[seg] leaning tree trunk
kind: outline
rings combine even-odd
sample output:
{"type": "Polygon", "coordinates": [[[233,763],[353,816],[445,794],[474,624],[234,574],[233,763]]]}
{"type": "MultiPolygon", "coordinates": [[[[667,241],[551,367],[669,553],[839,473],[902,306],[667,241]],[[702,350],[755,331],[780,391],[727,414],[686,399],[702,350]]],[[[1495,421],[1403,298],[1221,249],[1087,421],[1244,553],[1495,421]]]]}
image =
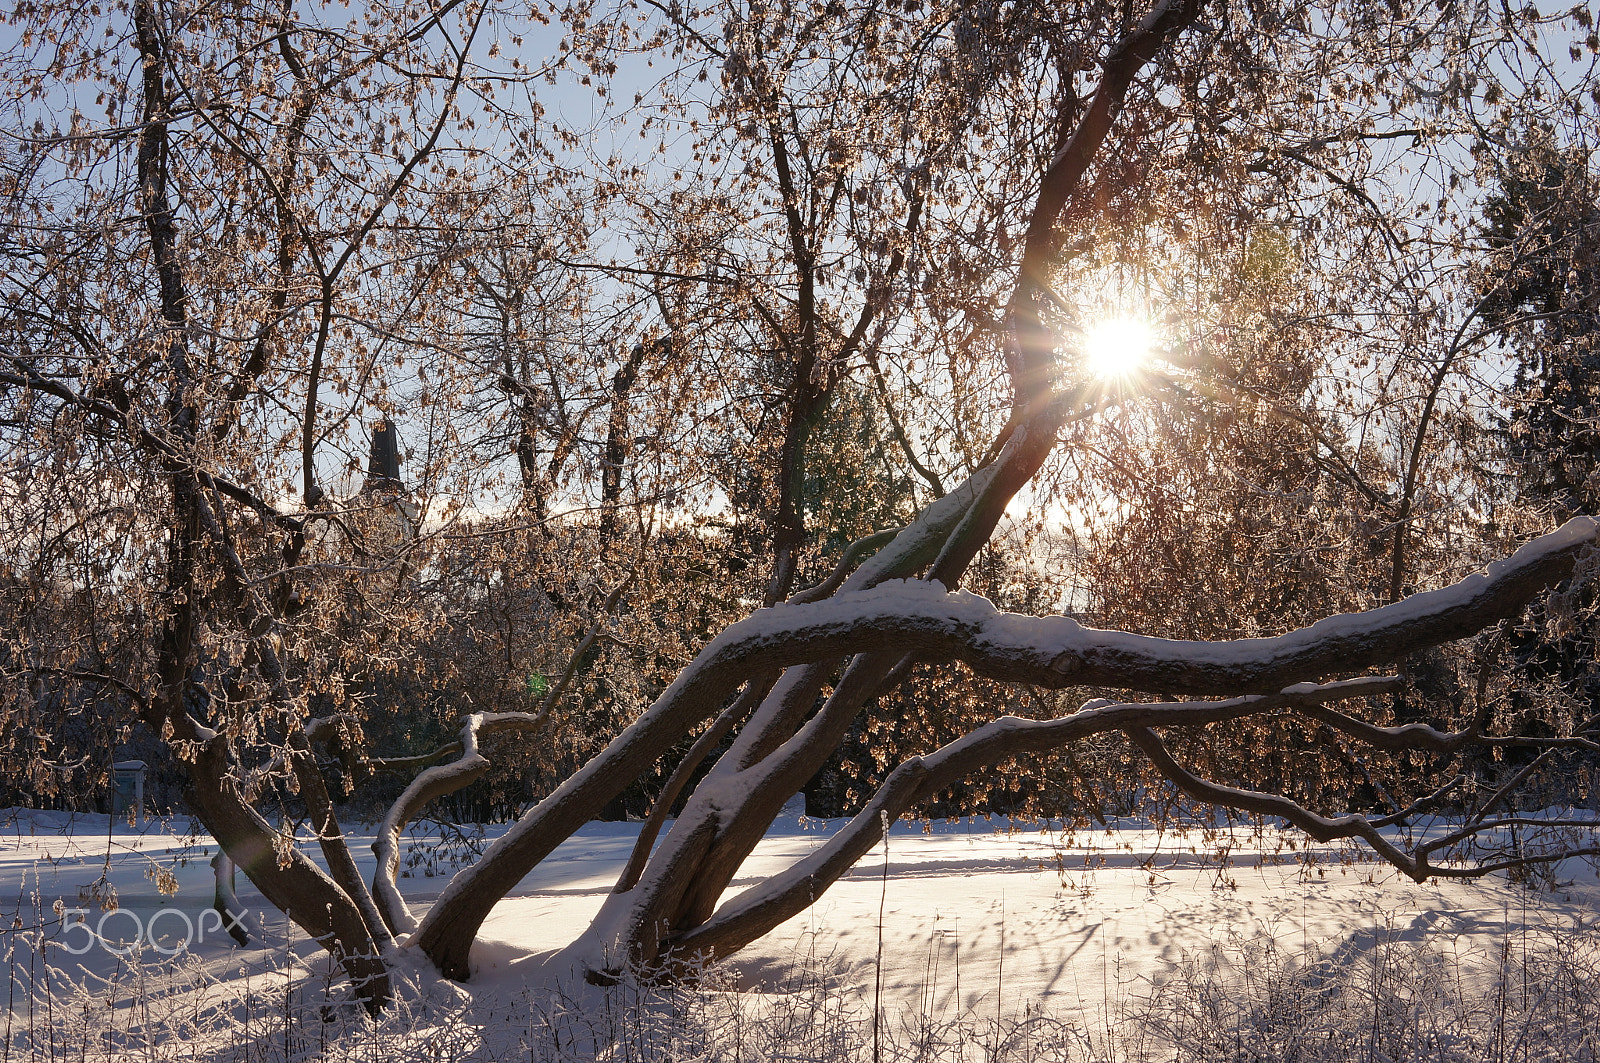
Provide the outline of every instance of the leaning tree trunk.
{"type": "MultiPolygon", "coordinates": [[[[790,795],[816,774],[847,735],[862,707],[904,675],[915,655],[890,650],[812,664],[786,674],[698,788],[635,888],[611,896],[584,948],[598,947],[617,962],[654,967],[665,944],[710,920],[720,897],[790,795]],[[806,720],[822,687],[842,667],[842,676],[815,715],[806,720]]],[[[1009,502],[1047,460],[1064,419],[1083,405],[1082,394],[1052,392],[1054,349],[1059,340],[1041,316],[1049,298],[1048,276],[1055,259],[1055,225],[1109,134],[1113,117],[1135,73],[1199,14],[1198,2],[1161,4],[1108,55],[1099,88],[1042,178],[1007,316],[1016,410],[998,458],[950,495],[949,526],[906,530],[911,543],[933,538],[939,544],[925,578],[954,591],[976,552],[988,541],[1009,502]]],[[[884,549],[882,564],[868,565],[845,582],[840,593],[867,589],[887,579],[908,576],[927,564],[922,550],[908,550],[897,540],[884,549]]],[[[1071,114],[1059,117],[1065,134],[1071,114]]]]}
{"type": "MultiPolygon", "coordinates": [[[[840,593],[864,589],[932,567],[929,577],[952,589],[992,531],[1011,497],[1035,474],[1053,448],[1058,427],[1083,401],[1076,395],[1051,393],[1049,370],[1057,341],[1043,319],[1055,249],[1054,226],[1104,142],[1133,75],[1199,14],[1199,0],[1164,1],[1114,48],[1105,61],[1100,87],[1069,136],[1070,113],[1061,115],[1062,147],[1043,174],[1008,315],[1016,406],[998,457],[954,491],[933,503],[888,546],[843,583],[840,593]]],[[[896,651],[868,654],[854,661],[820,714],[798,732],[822,686],[844,661],[841,655],[822,656],[784,674],[752,716],[731,749],[700,787],[636,887],[611,899],[595,928],[600,937],[620,936],[625,956],[644,963],[654,958],[664,938],[701,922],[785,800],[823,763],[865,700],[875,695],[914,645],[896,651]]],[[[471,942],[494,903],[566,837],[691,728],[714,715],[744,678],[757,675],[761,662],[753,661],[723,678],[712,661],[688,667],[652,710],[531,812],[472,868],[458,875],[423,921],[414,942],[451,978],[467,978],[471,942]]],[[[775,582],[788,571],[780,556],[775,582]]]]}
{"type": "MultiPolygon", "coordinates": [[[[376,1009],[390,998],[389,976],[376,942],[388,937],[368,899],[368,910],[271,827],[238,790],[239,767],[227,736],[197,723],[187,711],[205,591],[197,574],[204,556],[222,553],[224,536],[199,473],[200,436],[199,391],[190,362],[187,288],[177,244],[177,221],[167,193],[171,149],[167,124],[171,113],[164,40],[155,6],[142,0],[133,7],[136,46],[141,60],[142,124],[138,137],[136,163],[140,200],[158,282],[169,392],[166,403],[167,439],[163,468],[169,480],[172,504],[167,571],[167,612],[160,635],[157,694],[141,704],[141,713],[155,733],[184,744],[190,764],[189,803],[210,833],[267,897],[337,957],[364,1002],[376,1009]]],[[[353,875],[354,865],[332,818],[320,775],[297,754],[302,781],[313,781],[321,796],[308,793],[308,801],[320,807],[319,834],[336,874],[353,875]]],[[[233,596],[242,597],[248,582],[241,572],[225,572],[233,596]]]]}
{"type": "MultiPolygon", "coordinates": [[[[1095,94],[1067,136],[1071,113],[1062,113],[1061,147],[1043,174],[1007,316],[1007,363],[1015,390],[1013,413],[985,465],[924,511],[860,567],[729,627],[713,640],[639,719],[496,842],[478,863],[455,877],[411,939],[449,978],[469,977],[471,943],[491,908],[534,866],[692,729],[716,719],[690,760],[749,716],[653,855],[642,845],[590,928],[564,952],[573,967],[602,982],[632,964],[662,978],[739,948],[810,904],[871,847],[883,825],[963,776],[1009,757],[1048,750],[1091,735],[1122,731],[1159,775],[1197,799],[1283,816],[1318,838],[1359,837],[1413,878],[1442,873],[1428,858],[1445,842],[1427,838],[1405,851],[1382,836],[1381,828],[1446,800],[1454,783],[1387,817],[1318,814],[1286,798],[1211,782],[1180,762],[1155,729],[1193,728],[1265,714],[1296,714],[1370,747],[1449,754],[1473,745],[1537,744],[1594,750],[1594,724],[1547,740],[1371,724],[1329,706],[1331,702],[1394,692],[1402,681],[1391,675],[1326,682],[1471,633],[1520,611],[1541,589],[1572,575],[1580,555],[1596,546],[1600,524],[1582,517],[1461,583],[1370,612],[1333,618],[1275,638],[1191,644],[1084,628],[1067,617],[1016,617],[956,588],[1013,498],[1045,463],[1066,420],[1095,409],[1087,391],[1054,388],[1055,337],[1047,321],[1057,222],[1079,192],[1134,75],[1196,18],[1204,0],[1165,0],[1109,52],[1095,94]],[[719,908],[722,895],[787,798],[815,773],[848,732],[864,704],[897,684],[913,662],[966,665],[981,676],[1051,689],[1092,686],[1227,700],[1089,705],[1057,721],[1000,720],[894,769],[861,815],[809,858],[719,908]]],[[[1498,829],[1482,817],[1454,841],[1498,829]]],[[[787,586],[785,555],[778,558],[774,586],[787,586]]],[[[1450,874],[1480,874],[1506,864],[1489,862],[1450,874]]]]}

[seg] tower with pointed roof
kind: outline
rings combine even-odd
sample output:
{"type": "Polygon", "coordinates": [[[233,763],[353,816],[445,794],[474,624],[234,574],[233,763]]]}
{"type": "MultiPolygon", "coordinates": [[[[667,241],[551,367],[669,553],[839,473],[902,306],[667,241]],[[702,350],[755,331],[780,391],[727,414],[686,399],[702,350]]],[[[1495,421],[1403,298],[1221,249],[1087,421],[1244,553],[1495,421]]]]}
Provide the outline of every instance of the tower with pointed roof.
{"type": "Polygon", "coordinates": [[[368,499],[370,504],[378,502],[378,495],[388,501],[386,508],[393,510],[401,520],[401,535],[408,539],[415,535],[417,527],[418,508],[411,499],[400,474],[400,457],[397,431],[392,421],[384,417],[373,425],[366,476],[359,493],[360,497],[368,499]]]}
{"type": "Polygon", "coordinates": [[[373,426],[373,433],[370,447],[366,478],[361,489],[362,493],[368,493],[380,489],[404,492],[404,487],[400,477],[400,462],[397,432],[392,422],[386,416],[373,426]]]}

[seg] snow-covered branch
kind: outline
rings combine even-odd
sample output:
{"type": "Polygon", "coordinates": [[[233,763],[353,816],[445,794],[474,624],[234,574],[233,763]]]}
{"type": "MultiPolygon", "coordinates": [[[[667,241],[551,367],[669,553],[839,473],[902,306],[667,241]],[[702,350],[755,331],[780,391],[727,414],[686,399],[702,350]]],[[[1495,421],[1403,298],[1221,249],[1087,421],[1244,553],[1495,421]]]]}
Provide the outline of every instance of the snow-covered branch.
{"type": "Polygon", "coordinates": [[[658,795],[636,841],[628,862],[612,891],[618,893],[629,891],[637,883],[660,830],[674,803],[702,762],[740,720],[747,716],[765,697],[780,675],[775,670],[752,678],[742,693],[697,739],[689,751],[679,763],[658,795]]]}
{"type": "Polygon", "coordinates": [[[881,839],[882,822],[895,819],[966,776],[1011,756],[1050,751],[1095,734],[1160,726],[1199,726],[1287,708],[1301,709],[1330,701],[1392,693],[1403,684],[1396,676],[1373,676],[1318,685],[1306,684],[1272,695],[1249,695],[1220,701],[1164,702],[1119,704],[1096,700],[1064,718],[1040,721],[1004,716],[922,757],[914,757],[894,769],[860,813],[817,850],[785,871],[724,905],[710,920],[680,936],[670,947],[678,957],[708,958],[729,954],[806,908],[881,839]]]}
{"type": "Polygon", "coordinates": [[[539,713],[473,713],[464,721],[460,734],[461,756],[448,764],[436,765],[420,773],[405,789],[384,818],[372,847],[377,859],[373,882],[373,895],[381,916],[392,932],[398,935],[413,932],[419,925],[397,888],[396,877],[400,862],[399,837],[406,826],[432,800],[464,788],[490,770],[490,761],[479,752],[479,741],[483,736],[517,730],[526,731],[538,728],[549,713],[544,711],[539,713]]]}
{"type": "MultiPolygon", "coordinates": [[[[1455,584],[1367,612],[1337,616],[1280,636],[1217,642],[1185,642],[1086,628],[1068,617],[1031,617],[1001,612],[982,597],[915,580],[891,580],[866,590],[847,590],[825,602],[775,605],[733,625],[711,642],[642,716],[494,844],[476,866],[456,876],[424,919],[416,940],[427,949],[447,934],[453,921],[474,919],[468,895],[499,897],[693,726],[711,717],[752,674],[792,665],[841,659],[859,652],[914,654],[924,660],[960,660],[982,675],[1055,689],[1083,685],[1198,695],[1252,692],[1278,698],[1318,700],[1284,688],[1335,673],[1354,672],[1469,634],[1521,610],[1540,590],[1570,575],[1578,555],[1596,542],[1598,524],[1584,516],[1528,543],[1513,555],[1455,584]]],[[[1146,705],[1114,725],[1116,729],[1198,723],[1244,713],[1218,702],[1146,705]]],[[[847,581],[846,588],[898,544],[891,544],[847,581]]],[[[1074,734],[1061,734],[1037,749],[1070,740],[1074,734]]],[[[1011,726],[1027,729],[1026,721],[996,721],[1011,726]]],[[[1080,735],[1112,729],[1096,725],[1080,735]]],[[[1270,707],[1256,702],[1250,712],[1270,707]]]]}
{"type": "Polygon", "coordinates": [[[771,666],[835,658],[866,649],[913,653],[926,660],[962,660],[982,675],[1050,687],[1093,685],[1167,693],[1201,694],[1270,693],[1333,673],[1358,671],[1475,632],[1522,609],[1542,589],[1570,575],[1578,554],[1595,544],[1600,527],[1593,518],[1580,517],[1522,547],[1514,555],[1452,585],[1374,610],[1326,618],[1308,627],[1273,637],[1211,642],[1181,641],[1086,628],[1068,617],[1032,617],[1000,612],[984,598],[966,593],[945,593],[939,584],[913,580],[893,581],[818,603],[776,606],[733,625],[707,647],[682,679],[693,683],[696,673],[718,671],[734,661],[771,666]]]}

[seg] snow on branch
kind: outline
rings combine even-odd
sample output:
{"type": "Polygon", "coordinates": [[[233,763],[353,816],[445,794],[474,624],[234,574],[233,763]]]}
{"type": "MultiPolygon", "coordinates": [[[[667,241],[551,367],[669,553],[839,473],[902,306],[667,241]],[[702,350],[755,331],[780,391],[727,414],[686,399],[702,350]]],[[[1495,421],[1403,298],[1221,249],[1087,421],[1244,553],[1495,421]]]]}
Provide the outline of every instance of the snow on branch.
{"type": "Polygon", "coordinates": [[[548,713],[471,713],[461,728],[461,757],[447,764],[435,765],[420,773],[407,787],[390,808],[372,845],[377,861],[373,882],[373,895],[383,920],[395,934],[414,932],[418,925],[395,884],[400,862],[399,838],[406,825],[431,801],[438,797],[460,790],[486,773],[492,764],[478,749],[480,737],[515,730],[533,730],[542,724],[548,713]]]}
{"type": "Polygon", "coordinates": [[[965,592],[947,593],[936,583],[904,579],[810,604],[786,604],[763,610],[729,628],[708,646],[681,680],[691,683],[700,670],[720,670],[737,661],[760,666],[785,665],[841,657],[866,649],[914,653],[925,659],[959,659],[984,676],[1057,688],[1069,685],[1096,685],[1156,692],[1195,694],[1269,693],[1332,673],[1358,671],[1437,644],[1473,634],[1496,621],[1518,613],[1540,590],[1570,575],[1579,552],[1595,544],[1600,523],[1581,516],[1520,548],[1515,554],[1452,585],[1374,610],[1325,618],[1308,627],[1273,637],[1211,642],[1182,641],[1086,628],[1068,617],[1032,617],[999,612],[986,599],[965,592]]]}
{"type": "Polygon", "coordinates": [[[1018,754],[1045,752],[1095,734],[1160,726],[1198,726],[1286,708],[1302,709],[1329,701],[1391,693],[1403,685],[1398,676],[1373,676],[1318,685],[1304,684],[1272,695],[1248,695],[1220,701],[1129,703],[1091,702],[1068,716],[1047,721],[1003,716],[923,757],[913,757],[895,768],[858,815],[809,856],[724,905],[712,919],[675,939],[673,949],[679,957],[712,958],[733,952],[809,906],[881,838],[883,821],[893,820],[973,772],[1018,754]]]}

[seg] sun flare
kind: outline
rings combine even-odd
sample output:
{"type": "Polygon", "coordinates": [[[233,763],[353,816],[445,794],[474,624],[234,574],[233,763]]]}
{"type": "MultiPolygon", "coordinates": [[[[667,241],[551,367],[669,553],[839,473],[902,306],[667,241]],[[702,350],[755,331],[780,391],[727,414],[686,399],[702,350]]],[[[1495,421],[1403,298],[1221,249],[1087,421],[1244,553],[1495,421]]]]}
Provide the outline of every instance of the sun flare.
{"type": "Polygon", "coordinates": [[[1119,378],[1128,376],[1135,372],[1148,357],[1154,340],[1151,329],[1145,322],[1130,318],[1120,318],[1101,322],[1086,330],[1084,342],[1084,353],[1090,371],[1099,378],[1119,378]]]}

